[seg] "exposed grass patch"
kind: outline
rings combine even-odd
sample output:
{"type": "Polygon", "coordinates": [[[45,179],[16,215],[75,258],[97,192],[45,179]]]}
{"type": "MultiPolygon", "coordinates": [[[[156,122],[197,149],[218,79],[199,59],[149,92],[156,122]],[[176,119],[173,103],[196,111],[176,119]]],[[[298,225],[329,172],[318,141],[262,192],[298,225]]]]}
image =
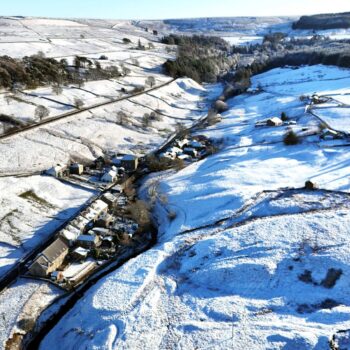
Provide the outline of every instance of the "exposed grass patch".
{"type": "Polygon", "coordinates": [[[27,190],[29,191],[24,192],[19,195],[20,198],[28,200],[28,201],[36,203],[42,206],[48,207],[52,209],[56,207],[44,199],[40,197],[32,190],[27,190]]]}

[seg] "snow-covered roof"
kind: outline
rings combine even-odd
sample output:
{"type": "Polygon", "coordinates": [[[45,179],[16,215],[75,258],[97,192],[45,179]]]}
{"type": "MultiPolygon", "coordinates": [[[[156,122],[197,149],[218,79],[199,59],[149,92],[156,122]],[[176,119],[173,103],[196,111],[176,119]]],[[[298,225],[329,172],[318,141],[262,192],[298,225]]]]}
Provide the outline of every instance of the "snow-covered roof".
{"type": "Polygon", "coordinates": [[[76,219],[71,222],[71,226],[72,225],[80,229],[83,229],[88,225],[89,221],[90,220],[88,220],[82,216],[78,216],[76,219]]]}
{"type": "Polygon", "coordinates": [[[90,207],[81,214],[83,217],[90,221],[96,219],[98,217],[99,213],[100,212],[98,212],[92,208],[90,207]]]}
{"type": "Polygon", "coordinates": [[[278,124],[283,123],[281,119],[277,117],[274,117],[270,118],[267,120],[276,124],[278,124]]]}
{"type": "MultiPolygon", "coordinates": [[[[66,239],[66,240],[71,241],[75,241],[77,238],[79,234],[78,234],[75,232],[70,231],[72,230],[65,229],[61,231],[60,230],[60,235],[66,239]]],[[[79,233],[79,231],[77,232],[79,233]]]]}
{"type": "Polygon", "coordinates": [[[122,158],[123,161],[132,161],[138,158],[138,157],[134,155],[128,154],[129,155],[124,155],[122,158]]]}
{"type": "Polygon", "coordinates": [[[92,210],[93,208],[99,215],[102,212],[107,210],[108,208],[108,204],[101,200],[102,199],[97,199],[91,206],[92,210]]]}
{"type": "Polygon", "coordinates": [[[113,170],[110,170],[107,172],[102,176],[102,180],[105,181],[109,181],[115,179],[117,176],[117,172],[113,170]]]}
{"type": "Polygon", "coordinates": [[[91,242],[95,242],[97,238],[97,236],[95,235],[81,235],[78,237],[78,241],[91,242]]]}
{"type": "Polygon", "coordinates": [[[79,254],[79,255],[84,256],[86,257],[88,254],[89,252],[90,251],[82,247],[77,247],[74,251],[74,253],[79,254]]]}

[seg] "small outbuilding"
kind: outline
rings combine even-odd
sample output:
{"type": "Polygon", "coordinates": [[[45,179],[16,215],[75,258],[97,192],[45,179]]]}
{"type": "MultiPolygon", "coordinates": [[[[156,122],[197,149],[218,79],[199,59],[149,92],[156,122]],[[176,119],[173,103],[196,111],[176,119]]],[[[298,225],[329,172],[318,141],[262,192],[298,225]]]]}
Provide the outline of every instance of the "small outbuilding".
{"type": "Polygon", "coordinates": [[[66,175],[67,175],[67,166],[59,164],[58,164],[47,170],[46,171],[45,173],[48,175],[58,178],[60,178],[66,175]]]}

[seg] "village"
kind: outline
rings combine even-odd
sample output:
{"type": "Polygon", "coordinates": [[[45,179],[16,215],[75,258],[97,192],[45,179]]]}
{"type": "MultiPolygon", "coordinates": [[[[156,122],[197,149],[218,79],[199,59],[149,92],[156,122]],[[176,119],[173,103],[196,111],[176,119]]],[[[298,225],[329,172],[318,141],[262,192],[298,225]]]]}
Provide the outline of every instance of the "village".
{"type": "Polygon", "coordinates": [[[159,150],[153,154],[141,158],[132,154],[114,154],[97,157],[91,164],[86,165],[76,162],[66,165],[58,164],[43,172],[43,176],[52,176],[61,181],[81,186],[89,186],[101,192],[71,220],[55,233],[53,241],[31,261],[27,265],[28,270],[24,277],[46,280],[68,291],[74,289],[95,272],[102,269],[121,254],[127,250],[131,252],[139,245],[151,240],[154,229],[150,224],[142,222],[131,208],[137,201],[134,185],[137,180],[153,171],[154,158],[163,169],[170,169],[178,166],[177,162],[181,162],[181,168],[214,152],[214,147],[208,138],[203,135],[182,137],[183,131],[179,137],[175,137],[159,150]]]}

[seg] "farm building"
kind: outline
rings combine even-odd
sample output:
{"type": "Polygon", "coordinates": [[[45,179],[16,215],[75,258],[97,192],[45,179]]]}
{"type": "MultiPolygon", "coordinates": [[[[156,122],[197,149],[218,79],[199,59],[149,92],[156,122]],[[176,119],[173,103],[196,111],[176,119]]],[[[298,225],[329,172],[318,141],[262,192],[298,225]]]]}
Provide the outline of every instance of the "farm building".
{"type": "Polygon", "coordinates": [[[77,240],[77,244],[81,247],[89,249],[96,247],[100,245],[100,238],[96,235],[80,235],[77,240]]]}
{"type": "Polygon", "coordinates": [[[84,166],[82,164],[76,163],[72,163],[74,164],[71,164],[69,169],[71,174],[80,175],[82,174],[84,170],[84,166]]]}
{"type": "Polygon", "coordinates": [[[63,239],[59,238],[52,243],[41,253],[38,256],[33,263],[29,268],[29,273],[36,276],[45,277],[55,270],[60,267],[68,253],[69,247],[67,243],[63,239]]]}
{"type": "Polygon", "coordinates": [[[275,117],[267,119],[266,124],[268,126],[279,126],[283,124],[283,122],[280,118],[275,117]]]}
{"type": "Polygon", "coordinates": [[[74,263],[69,266],[63,273],[64,274],[64,278],[68,281],[69,284],[74,285],[85,279],[88,275],[92,273],[96,266],[96,262],[88,259],[88,260],[82,263],[74,263]]]}
{"type": "Polygon", "coordinates": [[[67,173],[67,166],[62,165],[58,164],[47,170],[46,171],[45,173],[48,175],[58,178],[65,176],[67,173]]]}

